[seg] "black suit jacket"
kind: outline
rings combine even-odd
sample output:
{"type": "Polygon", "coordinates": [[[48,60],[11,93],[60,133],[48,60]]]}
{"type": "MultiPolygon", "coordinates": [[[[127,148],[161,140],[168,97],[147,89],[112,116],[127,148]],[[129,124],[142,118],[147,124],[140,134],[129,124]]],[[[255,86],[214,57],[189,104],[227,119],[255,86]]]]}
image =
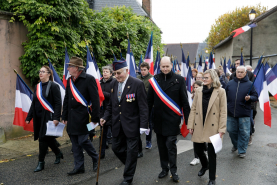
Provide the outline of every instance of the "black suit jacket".
{"type": "Polygon", "coordinates": [[[118,81],[111,82],[111,90],[110,99],[109,103],[106,108],[103,119],[106,120],[112,119],[112,133],[113,137],[118,137],[121,127],[123,131],[127,138],[138,137],[140,134],[140,128],[148,128],[148,114],[147,97],[145,88],[143,82],[138,79],[129,76],[124,88],[121,99],[119,103],[117,94],[118,88],[118,81]],[[126,101],[126,94],[135,94],[135,101],[129,102],[126,101]]]}
{"type": "MultiPolygon", "coordinates": [[[[179,126],[181,122],[181,117],[171,110],[168,106],[163,103],[154,90],[150,84],[148,91],[148,95],[147,100],[148,98],[149,114],[154,105],[153,119],[154,127],[154,131],[158,134],[165,136],[175,136],[179,134],[180,130],[179,126]]],[[[184,115],[186,123],[186,125],[188,120],[190,109],[186,92],[186,81],[182,76],[174,74],[171,70],[171,72],[165,76],[163,73],[158,74],[154,76],[159,85],[162,89],[174,102],[178,104],[181,109],[183,108],[184,115]]]]}
{"type": "MultiPolygon", "coordinates": [[[[67,131],[69,135],[80,135],[89,134],[89,132],[86,125],[89,123],[89,115],[86,107],[80,103],[76,101],[76,100],[73,95],[70,88],[70,80],[68,79],[67,83],[66,92],[64,100],[63,109],[62,119],[66,121],[68,121],[67,126],[67,131]]],[[[82,95],[86,100],[89,104],[90,100],[92,104],[91,119],[92,122],[99,122],[100,103],[96,81],[94,77],[90,75],[85,73],[85,71],[83,71],[75,81],[76,82],[73,82],[75,86],[82,95]]]]}

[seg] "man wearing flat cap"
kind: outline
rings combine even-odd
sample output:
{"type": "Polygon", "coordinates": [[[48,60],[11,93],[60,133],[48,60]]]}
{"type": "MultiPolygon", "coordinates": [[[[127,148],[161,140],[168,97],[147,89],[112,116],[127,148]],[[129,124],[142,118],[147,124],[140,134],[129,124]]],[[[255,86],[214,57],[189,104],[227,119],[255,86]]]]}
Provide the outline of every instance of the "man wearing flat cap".
{"type": "Polygon", "coordinates": [[[138,145],[140,134],[146,132],[148,128],[148,110],[146,90],[145,91],[144,83],[138,79],[129,76],[128,71],[127,64],[124,58],[121,58],[118,62],[116,59],[113,63],[114,74],[117,80],[111,83],[111,89],[110,100],[103,117],[100,120],[101,125],[105,124],[106,120],[112,119],[112,148],[115,154],[119,159],[125,166],[124,173],[123,175],[124,179],[120,185],[128,185],[132,183],[133,177],[135,172],[137,161],[138,149],[138,145]]]}
{"type": "Polygon", "coordinates": [[[98,155],[90,140],[88,139],[89,133],[86,125],[89,123],[89,116],[88,105],[91,101],[91,109],[90,113],[91,117],[91,121],[95,124],[100,121],[99,120],[100,104],[97,86],[95,78],[84,71],[83,60],[77,57],[72,57],[69,62],[67,68],[71,76],[67,82],[66,92],[64,100],[63,109],[62,119],[64,124],[67,124],[67,131],[72,143],[72,149],[74,157],[74,169],[67,175],[73,175],[85,172],[84,161],[83,148],[92,159],[93,165],[93,170],[97,172],[98,155]]]}

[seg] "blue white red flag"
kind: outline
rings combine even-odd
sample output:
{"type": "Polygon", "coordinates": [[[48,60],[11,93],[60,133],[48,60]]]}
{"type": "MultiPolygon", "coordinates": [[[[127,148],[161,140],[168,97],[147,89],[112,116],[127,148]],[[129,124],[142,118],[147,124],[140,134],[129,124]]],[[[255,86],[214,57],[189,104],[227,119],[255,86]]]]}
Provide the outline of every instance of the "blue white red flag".
{"type": "Polygon", "coordinates": [[[180,68],[178,60],[176,58],[176,71],[179,72],[181,71],[181,68],[180,68]]]}
{"type": "Polygon", "coordinates": [[[213,56],[212,52],[210,52],[209,63],[209,69],[215,69],[216,68],[214,62],[213,56]]]}
{"type": "Polygon", "coordinates": [[[223,67],[224,72],[226,75],[227,71],[226,58],[227,57],[224,58],[223,67]]]}
{"type": "Polygon", "coordinates": [[[153,32],[151,32],[151,36],[149,42],[146,52],[144,60],[145,62],[149,63],[150,68],[149,73],[150,71],[150,74],[154,75],[154,71],[153,58],[153,32]]]}
{"type": "Polygon", "coordinates": [[[49,64],[49,68],[53,71],[53,82],[57,84],[58,84],[60,90],[62,103],[62,105],[64,100],[65,94],[65,87],[63,83],[59,77],[57,73],[54,68],[49,59],[48,60],[49,64]]]}
{"type": "Polygon", "coordinates": [[[257,74],[259,69],[262,62],[263,54],[258,61],[256,68],[255,67],[253,74],[254,72],[255,77],[257,74]]]}
{"type": "Polygon", "coordinates": [[[96,71],[97,67],[99,71],[99,69],[97,65],[96,61],[93,61],[89,50],[88,46],[86,46],[87,48],[87,62],[86,66],[85,70],[86,68],[86,73],[91,75],[95,78],[98,90],[99,98],[100,102],[100,106],[101,105],[105,98],[104,97],[104,93],[103,95],[102,89],[100,85],[100,78],[99,73],[96,71]]]}
{"type": "Polygon", "coordinates": [[[244,61],[242,53],[242,50],[241,52],[240,65],[241,66],[245,65],[244,64],[244,61]]]}
{"type": "Polygon", "coordinates": [[[271,70],[270,68],[266,74],[266,79],[268,87],[268,90],[277,101],[277,63],[271,70]]]}
{"type": "Polygon", "coordinates": [[[53,107],[52,106],[44,97],[42,93],[42,84],[41,82],[37,84],[36,95],[43,108],[48,111],[52,113],[54,113],[53,107]]]}
{"type": "Polygon", "coordinates": [[[234,34],[233,38],[241,34],[242,33],[246,32],[247,31],[252,28],[256,27],[257,26],[256,23],[253,23],[249,25],[246,25],[237,29],[231,32],[235,32],[235,36],[234,34]]]}
{"type": "Polygon", "coordinates": [[[204,73],[208,68],[208,64],[207,60],[209,59],[206,59],[204,63],[205,63],[203,71],[204,73]]]}
{"type": "Polygon", "coordinates": [[[231,67],[231,62],[230,57],[227,64],[227,67],[230,71],[231,67]]]}
{"type": "Polygon", "coordinates": [[[182,52],[182,59],[181,72],[181,76],[185,78],[186,79],[187,78],[188,68],[185,56],[183,50],[183,48],[181,48],[182,52]]]}
{"type": "Polygon", "coordinates": [[[265,74],[267,74],[271,69],[268,63],[266,62],[264,66],[265,70],[265,74]]]}
{"type": "Polygon", "coordinates": [[[67,81],[71,76],[68,71],[67,69],[68,65],[68,64],[70,61],[67,50],[66,46],[65,49],[65,57],[64,64],[63,79],[63,84],[65,88],[67,85],[67,81]]]}
{"type": "Polygon", "coordinates": [[[23,127],[23,129],[29,131],[34,132],[33,127],[33,120],[31,120],[29,124],[26,124],[25,121],[27,117],[28,113],[32,103],[33,97],[33,93],[21,78],[17,73],[16,87],[15,96],[15,111],[14,116],[13,125],[15,125],[23,127]]]}
{"type": "Polygon", "coordinates": [[[158,96],[164,104],[168,106],[171,110],[177,114],[177,115],[182,116],[182,111],[177,103],[168,96],[161,88],[153,76],[150,80],[149,78],[149,82],[158,96]]]}
{"type": "Polygon", "coordinates": [[[133,59],[131,52],[131,47],[129,39],[128,40],[128,44],[126,58],[127,66],[129,70],[129,75],[135,78],[136,78],[136,74],[135,61],[133,59]]]}
{"type": "Polygon", "coordinates": [[[192,74],[190,66],[189,68],[186,80],[187,91],[188,101],[191,108],[192,105],[192,74]]]}
{"type": "Polygon", "coordinates": [[[154,67],[154,75],[161,73],[160,72],[160,54],[158,50],[157,52],[156,59],[154,67]]]}
{"type": "Polygon", "coordinates": [[[203,72],[202,61],[202,54],[199,58],[199,62],[197,70],[199,72],[203,72]]]}
{"type": "Polygon", "coordinates": [[[254,84],[256,90],[259,96],[259,102],[261,110],[264,112],[264,124],[270,127],[271,127],[271,111],[269,97],[267,83],[265,75],[264,66],[262,65],[258,74],[256,77],[254,84]]]}

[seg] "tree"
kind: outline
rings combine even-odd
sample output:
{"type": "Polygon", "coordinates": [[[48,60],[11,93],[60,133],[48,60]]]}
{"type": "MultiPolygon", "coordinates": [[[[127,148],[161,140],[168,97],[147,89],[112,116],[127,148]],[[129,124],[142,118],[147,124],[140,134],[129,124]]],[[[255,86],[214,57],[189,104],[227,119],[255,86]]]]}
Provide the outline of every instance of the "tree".
{"type": "Polygon", "coordinates": [[[248,15],[251,9],[253,9],[257,12],[256,17],[260,15],[266,11],[266,7],[262,7],[259,3],[257,6],[248,6],[240,8],[236,8],[236,10],[227,13],[220,16],[212,26],[207,39],[207,44],[208,50],[210,50],[211,51],[213,47],[230,35],[232,31],[245,25],[249,23],[249,15],[248,15]]]}
{"type": "Polygon", "coordinates": [[[90,9],[86,0],[9,0],[0,2],[0,8],[9,11],[14,12],[15,16],[11,18],[10,22],[17,20],[22,21],[28,30],[28,41],[23,43],[25,53],[20,57],[21,65],[24,74],[31,79],[32,86],[38,82],[38,71],[42,65],[48,65],[48,61],[44,55],[45,51],[61,78],[64,64],[64,50],[65,42],[70,56],[79,56],[86,62],[86,44],[85,39],[92,47],[99,67],[106,65],[114,60],[111,50],[119,57],[119,47],[121,47],[124,55],[127,49],[127,31],[129,34],[130,40],[135,58],[139,58],[141,52],[145,53],[152,29],[154,33],[153,41],[154,48],[162,47],[161,40],[161,34],[159,28],[155,25],[147,18],[143,16],[137,16],[130,7],[124,7],[105,8],[100,12],[95,12],[90,9]]]}

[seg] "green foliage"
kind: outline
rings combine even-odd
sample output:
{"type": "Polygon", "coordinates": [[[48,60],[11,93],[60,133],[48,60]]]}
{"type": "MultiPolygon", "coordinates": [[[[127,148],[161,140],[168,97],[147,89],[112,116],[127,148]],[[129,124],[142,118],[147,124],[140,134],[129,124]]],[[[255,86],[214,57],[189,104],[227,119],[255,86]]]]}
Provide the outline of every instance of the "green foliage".
{"type": "Polygon", "coordinates": [[[14,12],[15,16],[11,18],[10,23],[17,20],[22,21],[28,30],[28,41],[23,43],[25,54],[20,57],[21,65],[24,74],[31,79],[31,83],[34,84],[38,82],[38,76],[37,72],[42,65],[49,65],[44,53],[45,51],[59,75],[62,77],[64,61],[64,44],[65,42],[70,56],[79,56],[86,62],[86,47],[85,39],[92,47],[99,67],[106,65],[113,61],[112,49],[119,59],[119,47],[121,47],[123,56],[125,56],[128,42],[127,37],[127,31],[129,34],[132,50],[138,63],[141,52],[144,54],[147,47],[151,32],[153,29],[153,45],[156,50],[158,46],[162,49],[160,29],[153,24],[149,19],[143,16],[138,16],[129,8],[124,7],[105,8],[100,12],[95,12],[91,10],[85,0],[11,0],[0,2],[1,9],[8,11],[14,12]]]}
{"type": "Polygon", "coordinates": [[[256,17],[260,15],[266,11],[266,7],[262,7],[259,3],[257,6],[248,6],[240,8],[236,8],[236,10],[227,13],[220,16],[216,21],[216,23],[211,26],[211,30],[210,30],[208,38],[206,39],[207,41],[208,49],[210,50],[221,41],[225,39],[226,37],[230,36],[231,32],[238,28],[239,28],[245,25],[250,22],[249,17],[249,13],[251,9],[253,9],[257,12],[256,17]]]}

